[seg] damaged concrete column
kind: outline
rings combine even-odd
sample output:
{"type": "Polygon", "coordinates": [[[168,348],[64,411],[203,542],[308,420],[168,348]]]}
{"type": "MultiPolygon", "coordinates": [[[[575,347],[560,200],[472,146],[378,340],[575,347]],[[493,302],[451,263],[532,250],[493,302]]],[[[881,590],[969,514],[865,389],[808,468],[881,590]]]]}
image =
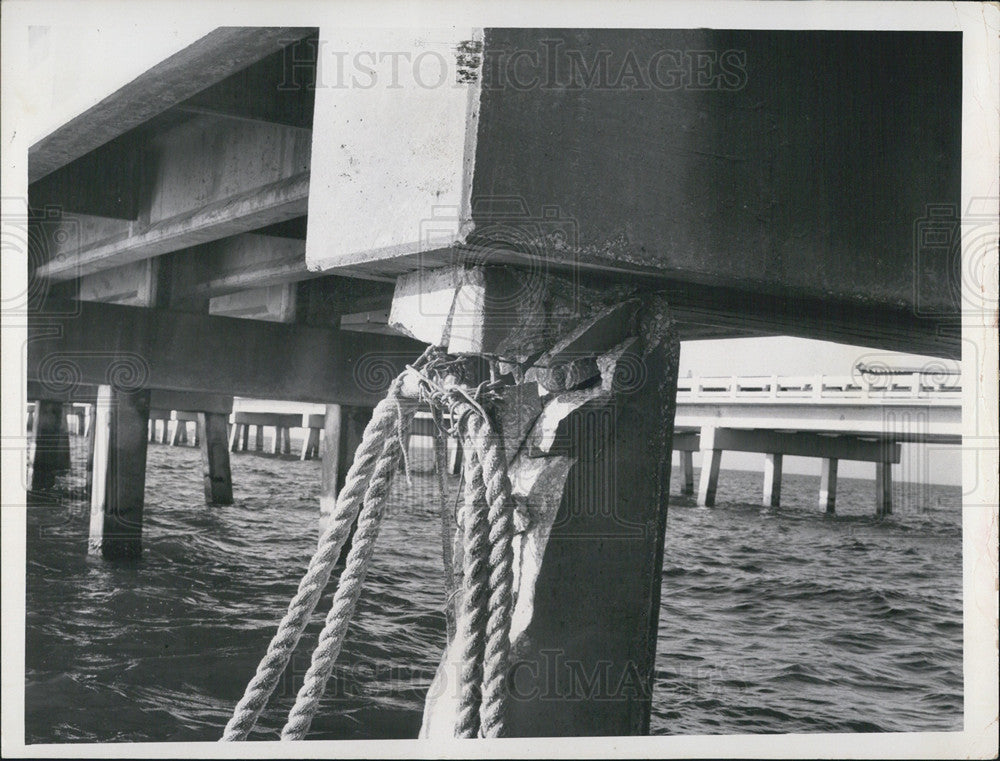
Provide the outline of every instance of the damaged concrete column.
{"type": "MultiPolygon", "coordinates": [[[[511,636],[507,735],[514,736],[619,735],[648,732],[657,627],[677,373],[678,340],[665,303],[654,295],[635,298],[626,291],[593,291],[558,277],[533,278],[500,267],[416,272],[399,279],[389,324],[455,354],[501,358],[499,368],[513,383],[494,413],[504,438],[516,507],[514,552],[515,598],[511,636]]],[[[421,737],[453,736],[462,643],[452,640],[428,693],[421,737]]]]}

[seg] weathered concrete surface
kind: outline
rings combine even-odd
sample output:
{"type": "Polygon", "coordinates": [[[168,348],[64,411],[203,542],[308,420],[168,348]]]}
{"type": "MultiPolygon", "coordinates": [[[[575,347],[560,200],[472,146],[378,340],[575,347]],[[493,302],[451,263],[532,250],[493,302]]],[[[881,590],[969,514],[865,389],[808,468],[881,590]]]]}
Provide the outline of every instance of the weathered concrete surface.
{"type": "MultiPolygon", "coordinates": [[[[509,471],[515,499],[515,597],[507,729],[510,736],[611,735],[640,734],[648,730],[669,477],[672,427],[679,345],[664,302],[646,298],[626,339],[612,331],[603,335],[604,349],[599,359],[602,377],[587,389],[546,395],[541,413],[523,437],[509,471]]],[[[429,691],[421,737],[452,737],[457,706],[460,642],[451,641],[429,691]]],[[[606,313],[599,310],[578,322],[578,326],[593,326],[596,335],[606,313]]],[[[589,345],[596,352],[601,340],[589,345]]]]}
{"type": "Polygon", "coordinates": [[[543,29],[487,29],[473,199],[518,198],[523,208],[521,217],[497,214],[492,203],[472,204],[475,227],[468,244],[504,248],[497,232],[517,241],[525,256],[568,267],[655,271],[678,280],[898,306],[936,314],[957,312],[957,258],[922,250],[914,235],[934,204],[960,208],[961,38],[956,33],[731,30],[543,29]],[[513,87],[512,76],[538,86],[513,87]]]}

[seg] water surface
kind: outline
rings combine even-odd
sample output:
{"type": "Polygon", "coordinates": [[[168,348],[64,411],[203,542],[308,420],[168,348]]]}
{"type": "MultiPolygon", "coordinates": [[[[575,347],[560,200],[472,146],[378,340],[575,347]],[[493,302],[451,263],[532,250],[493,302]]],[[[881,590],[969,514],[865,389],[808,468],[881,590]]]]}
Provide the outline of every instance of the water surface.
{"type": "MultiPolygon", "coordinates": [[[[678,496],[676,473],[667,530],[652,725],[655,734],[698,734],[960,730],[963,722],[960,488],[896,486],[897,513],[885,521],[873,519],[874,484],[841,478],[836,517],[824,516],[816,505],[818,477],[785,475],[781,509],[760,508],[761,474],[722,471],[716,508],[696,508],[691,497],[678,496]]],[[[241,454],[232,457],[236,504],[213,508],[203,504],[200,455],[192,448],[149,445],[143,560],[133,564],[107,563],[85,554],[89,505],[73,495],[80,471],[62,480],[56,499],[32,502],[28,511],[25,723],[27,743],[216,740],[265,649],[316,544],[319,462],[241,454]]],[[[412,486],[397,478],[390,513],[337,669],[309,737],[316,739],[407,738],[418,733],[424,696],[444,644],[442,577],[434,476],[414,475],[412,486]]],[[[309,627],[297,654],[251,739],[276,739],[305,672],[321,622],[309,627]]],[[[73,436],[77,460],[83,443],[73,436]]],[[[329,592],[318,608],[329,609],[329,592]]]]}

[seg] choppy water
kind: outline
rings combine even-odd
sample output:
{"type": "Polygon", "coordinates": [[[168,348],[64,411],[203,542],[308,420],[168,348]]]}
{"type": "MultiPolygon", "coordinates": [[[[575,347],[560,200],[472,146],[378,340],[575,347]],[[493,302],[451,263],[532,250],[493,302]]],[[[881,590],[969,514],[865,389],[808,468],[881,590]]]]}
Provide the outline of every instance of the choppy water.
{"type": "MultiPolygon", "coordinates": [[[[673,497],[667,534],[652,724],[654,734],[961,730],[962,723],[962,636],[960,488],[897,486],[897,513],[886,521],[874,521],[872,483],[841,479],[836,518],[825,517],[816,506],[817,478],[785,474],[781,509],[760,508],[761,474],[722,472],[718,508],[698,509],[689,497],[673,497]]],[[[287,606],[317,539],[318,462],[242,454],[232,457],[237,504],[210,508],[203,505],[199,453],[193,449],[150,445],[143,558],[137,565],[111,564],[86,556],[88,506],[64,490],[56,503],[33,502],[28,509],[25,721],[27,742],[216,740],[287,606]]],[[[415,476],[412,489],[397,478],[391,518],[385,523],[376,558],[327,697],[309,737],[317,739],[416,737],[424,697],[444,643],[439,536],[433,496],[435,476],[415,476]]],[[[307,630],[301,649],[251,739],[276,739],[308,663],[318,621],[307,630]]]]}

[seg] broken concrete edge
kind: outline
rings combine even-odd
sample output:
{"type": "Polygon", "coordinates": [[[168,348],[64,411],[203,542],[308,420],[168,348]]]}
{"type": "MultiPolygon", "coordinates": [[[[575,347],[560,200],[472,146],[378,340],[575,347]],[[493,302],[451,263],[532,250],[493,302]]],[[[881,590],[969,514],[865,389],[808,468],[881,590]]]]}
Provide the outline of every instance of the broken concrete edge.
{"type": "MultiPolygon", "coordinates": [[[[505,444],[515,513],[513,613],[510,636],[514,654],[534,617],[534,595],[543,564],[547,545],[576,458],[568,455],[570,445],[559,446],[561,434],[568,440],[568,433],[560,428],[571,415],[589,405],[605,406],[644,387],[648,378],[645,361],[652,354],[671,360],[675,368],[680,348],[664,298],[655,296],[606,307],[579,321],[542,356],[564,360],[575,352],[589,352],[598,378],[587,387],[556,391],[543,395],[529,368],[523,382],[508,388],[498,404],[497,419],[505,444]]],[[[426,699],[420,738],[452,737],[459,708],[459,688],[464,644],[458,634],[447,644],[426,699]]],[[[668,388],[649,389],[669,406],[674,398],[661,396],[668,388]]],[[[645,630],[636,633],[637,642],[645,640],[648,635],[645,630]]],[[[653,561],[662,564],[662,555],[653,561]]]]}
{"type": "MultiPolygon", "coordinates": [[[[580,337],[573,331],[596,315],[603,314],[603,322],[613,326],[617,320],[634,316],[636,287],[621,285],[601,289],[585,286],[572,275],[526,270],[508,266],[464,263],[436,268],[419,269],[397,277],[388,325],[393,329],[454,354],[489,355],[522,363],[530,357],[555,349],[571,355],[580,337]],[[559,348],[560,341],[568,341],[569,345],[559,348]]],[[[583,333],[594,335],[599,332],[592,324],[583,333]]]]}

